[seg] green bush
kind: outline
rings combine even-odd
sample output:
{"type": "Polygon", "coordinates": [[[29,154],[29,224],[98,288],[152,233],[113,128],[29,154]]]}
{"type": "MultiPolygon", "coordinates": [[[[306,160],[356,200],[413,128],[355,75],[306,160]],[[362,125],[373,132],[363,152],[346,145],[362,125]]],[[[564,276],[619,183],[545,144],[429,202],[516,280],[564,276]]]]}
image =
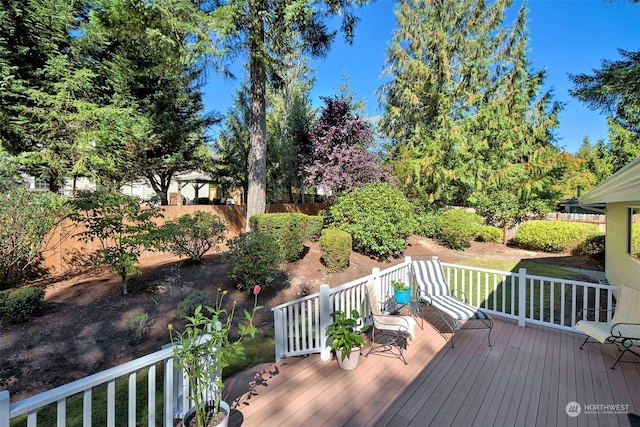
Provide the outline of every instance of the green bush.
{"type": "Polygon", "coordinates": [[[211,305],[211,296],[209,291],[205,290],[196,290],[184,299],[179,302],[177,308],[177,314],[179,318],[185,319],[193,316],[196,308],[201,305],[203,306],[207,306],[211,305]]]}
{"type": "Polygon", "coordinates": [[[346,191],[338,196],[334,204],[329,208],[330,226],[334,228],[338,228],[350,234],[353,240],[353,249],[363,254],[381,258],[392,256],[400,256],[408,246],[407,238],[415,232],[414,208],[401,191],[392,187],[387,183],[376,183],[346,191]]]}
{"type": "Polygon", "coordinates": [[[193,212],[195,213],[181,216],[172,221],[167,221],[156,231],[158,236],[157,242],[160,249],[168,251],[179,257],[185,256],[195,262],[200,262],[203,257],[209,250],[219,250],[219,244],[223,242],[225,237],[226,226],[218,216],[208,212],[200,211],[193,212]]]}
{"type": "Polygon", "coordinates": [[[514,243],[524,248],[552,252],[566,252],[576,250],[591,235],[597,233],[598,230],[597,225],[573,222],[559,221],[535,220],[521,224],[513,240],[514,243]]]}
{"type": "Polygon", "coordinates": [[[321,259],[329,272],[335,272],[340,271],[348,267],[352,246],[352,237],[347,233],[338,229],[324,229],[319,240],[319,244],[321,252],[321,259]]]}
{"type": "Polygon", "coordinates": [[[319,215],[314,216],[308,216],[307,219],[306,235],[307,239],[314,242],[318,240],[320,236],[324,226],[324,218],[319,215]]]}
{"type": "Polygon", "coordinates": [[[431,238],[436,236],[437,232],[437,225],[439,214],[439,212],[435,211],[429,212],[421,212],[416,214],[415,218],[416,222],[415,233],[416,234],[423,237],[427,237],[431,238]]]}
{"type": "Polygon", "coordinates": [[[578,253],[590,256],[596,259],[601,260],[605,259],[605,233],[596,233],[596,234],[589,235],[578,249],[578,253]]]}
{"type": "Polygon", "coordinates": [[[28,321],[34,318],[41,308],[45,293],[44,289],[38,288],[16,288],[3,291],[0,291],[0,323],[20,323],[28,321]]]}
{"type": "Polygon", "coordinates": [[[503,237],[503,230],[497,227],[488,225],[485,225],[480,227],[478,234],[477,239],[482,242],[501,242],[503,237]]]}
{"type": "Polygon", "coordinates": [[[458,250],[463,250],[469,247],[471,243],[479,232],[484,223],[483,218],[472,212],[460,209],[452,209],[444,211],[438,218],[436,237],[439,241],[452,248],[458,250]]]}
{"type": "Polygon", "coordinates": [[[241,290],[251,290],[256,285],[265,286],[273,281],[273,277],[284,260],[279,246],[275,239],[269,235],[261,232],[254,231],[245,233],[227,241],[228,251],[223,254],[223,260],[235,263],[228,276],[236,283],[237,288],[241,290]]]}
{"type": "Polygon", "coordinates": [[[302,214],[283,213],[257,214],[249,218],[251,231],[264,233],[270,235],[277,243],[280,247],[285,261],[293,261],[300,258],[304,250],[304,243],[306,236],[306,215],[302,214]]]}
{"type": "Polygon", "coordinates": [[[0,290],[18,287],[32,272],[33,266],[38,263],[48,233],[65,217],[68,207],[62,197],[51,192],[35,193],[23,188],[15,188],[5,192],[0,192],[0,290]]]}

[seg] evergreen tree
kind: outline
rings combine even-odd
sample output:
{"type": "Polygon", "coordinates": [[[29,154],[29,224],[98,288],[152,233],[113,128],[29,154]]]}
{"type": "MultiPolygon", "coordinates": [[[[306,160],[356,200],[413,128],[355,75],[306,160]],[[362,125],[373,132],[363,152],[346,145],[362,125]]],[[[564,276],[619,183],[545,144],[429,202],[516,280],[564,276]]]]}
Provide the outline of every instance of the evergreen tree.
{"type": "Polygon", "coordinates": [[[303,57],[298,54],[285,60],[284,66],[280,73],[282,81],[277,85],[269,85],[267,92],[268,105],[267,120],[267,188],[272,189],[272,199],[277,202],[281,193],[286,192],[289,203],[294,201],[293,190],[297,189],[300,193],[304,193],[303,172],[300,162],[300,152],[309,152],[309,132],[314,116],[309,95],[315,79],[307,65],[308,59],[303,57]]]}
{"type": "Polygon", "coordinates": [[[267,80],[274,82],[280,81],[279,70],[281,69],[279,59],[288,57],[301,47],[303,53],[322,57],[327,51],[336,33],[329,30],[325,21],[335,16],[339,16],[341,20],[341,29],[348,41],[352,40],[353,32],[357,19],[354,13],[354,8],[366,4],[367,0],[318,0],[311,2],[307,0],[228,0],[216,2],[217,6],[211,15],[216,29],[215,34],[219,52],[223,55],[227,54],[234,58],[242,54],[247,55],[250,89],[250,106],[251,110],[247,216],[246,226],[248,231],[250,216],[264,212],[266,200],[267,154],[267,128],[266,124],[267,102],[267,80]]]}
{"type": "Polygon", "coordinates": [[[144,2],[133,0],[97,1],[85,30],[86,39],[83,57],[95,66],[95,73],[102,82],[95,96],[102,100],[101,109],[96,111],[98,125],[91,136],[96,141],[98,150],[106,154],[110,161],[95,165],[103,184],[118,188],[124,181],[145,177],[156,193],[160,195],[162,204],[167,204],[167,191],[173,177],[178,173],[204,167],[209,157],[205,135],[205,130],[217,120],[214,116],[203,112],[201,84],[203,70],[202,55],[191,47],[194,28],[190,25],[200,23],[204,16],[194,18],[188,14],[196,9],[189,9],[190,1],[178,2],[159,0],[144,2]]]}
{"type": "Polygon", "coordinates": [[[532,72],[527,57],[526,8],[521,8],[513,25],[507,28],[503,25],[504,13],[511,5],[511,0],[497,0],[491,3],[468,0],[438,0],[434,1],[400,1],[395,9],[399,27],[389,46],[386,72],[392,80],[380,89],[386,112],[381,123],[381,131],[392,140],[391,149],[394,171],[404,185],[406,193],[427,203],[439,205],[455,204],[473,207],[479,199],[501,191],[512,191],[525,209],[537,198],[555,199],[549,185],[562,171],[562,162],[557,162],[558,150],[553,145],[553,130],[557,125],[557,114],[561,106],[553,101],[551,93],[538,94],[544,79],[544,71],[532,72]]]}
{"type": "Polygon", "coordinates": [[[23,170],[40,179],[47,180],[52,191],[57,191],[66,175],[74,168],[73,161],[77,154],[77,131],[82,126],[69,116],[77,113],[81,107],[79,99],[83,94],[84,73],[76,67],[70,55],[73,30],[77,28],[80,2],[69,0],[7,0],[0,3],[0,144],[11,154],[15,155],[23,170]]]}
{"type": "Polygon", "coordinates": [[[611,154],[614,158],[614,172],[622,167],[640,155],[640,51],[632,52],[619,50],[622,59],[615,61],[603,60],[601,69],[593,70],[593,74],[587,74],[569,75],[575,87],[569,93],[586,104],[590,109],[606,113],[609,127],[608,137],[611,142],[611,154]]]}

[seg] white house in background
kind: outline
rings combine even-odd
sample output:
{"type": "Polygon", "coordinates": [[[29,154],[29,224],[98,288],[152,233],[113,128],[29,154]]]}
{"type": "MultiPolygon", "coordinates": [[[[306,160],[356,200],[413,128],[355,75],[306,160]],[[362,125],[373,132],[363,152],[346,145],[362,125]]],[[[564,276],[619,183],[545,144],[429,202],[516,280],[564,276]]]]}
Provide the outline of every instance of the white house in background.
{"type": "MultiPolygon", "coordinates": [[[[200,171],[194,171],[174,176],[169,187],[168,196],[170,204],[196,204],[229,203],[229,199],[222,199],[221,195],[218,190],[209,184],[214,181],[210,175],[200,171]]],[[[157,195],[146,179],[139,180],[130,182],[121,187],[121,192],[128,195],[147,199],[157,195]]],[[[74,183],[73,180],[67,178],[59,192],[64,195],[71,195],[73,191],[90,190],[94,190],[98,187],[94,182],[87,178],[77,178],[74,183]]],[[[27,188],[37,191],[49,191],[48,182],[28,176],[24,177],[27,188]]]]}
{"type": "Polygon", "coordinates": [[[633,242],[632,237],[634,232],[640,239],[640,156],[607,179],[598,185],[579,199],[581,206],[588,207],[602,203],[606,204],[606,251],[605,266],[606,278],[610,284],[618,286],[623,285],[640,289],[640,241],[633,242]]]}

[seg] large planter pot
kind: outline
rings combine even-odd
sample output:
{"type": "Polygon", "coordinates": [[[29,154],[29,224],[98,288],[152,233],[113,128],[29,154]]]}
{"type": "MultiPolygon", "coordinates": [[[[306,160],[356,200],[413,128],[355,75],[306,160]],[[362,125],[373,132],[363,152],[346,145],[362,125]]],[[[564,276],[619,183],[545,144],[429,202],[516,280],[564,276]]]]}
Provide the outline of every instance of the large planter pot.
{"type": "Polygon", "coordinates": [[[397,304],[409,304],[411,295],[411,288],[404,290],[394,290],[394,297],[397,304]]]}
{"type": "Polygon", "coordinates": [[[343,355],[342,350],[340,349],[336,349],[336,356],[338,364],[343,370],[352,370],[356,368],[359,359],[360,353],[360,347],[356,347],[358,348],[353,348],[349,354],[343,355]]]}
{"type": "MultiPolygon", "coordinates": [[[[219,409],[219,413],[226,413],[224,419],[217,424],[210,423],[205,425],[205,427],[227,427],[229,419],[230,409],[229,405],[225,401],[220,401],[219,409]]],[[[187,411],[183,417],[182,427],[190,427],[191,420],[195,417],[195,407],[193,407],[187,411]]],[[[211,407],[212,412],[214,407],[211,407]]]]}

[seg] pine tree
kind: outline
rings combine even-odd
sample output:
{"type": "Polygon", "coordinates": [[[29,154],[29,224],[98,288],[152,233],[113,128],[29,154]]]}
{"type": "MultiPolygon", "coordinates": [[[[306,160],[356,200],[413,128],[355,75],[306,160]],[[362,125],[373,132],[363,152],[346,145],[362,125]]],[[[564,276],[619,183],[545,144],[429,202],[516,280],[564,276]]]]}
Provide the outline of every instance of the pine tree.
{"type": "Polygon", "coordinates": [[[530,201],[539,198],[553,198],[549,182],[561,173],[562,162],[556,163],[558,151],[553,145],[553,130],[557,125],[557,114],[561,106],[553,101],[551,93],[538,94],[544,79],[544,71],[532,72],[527,57],[526,8],[521,8],[512,26],[504,27],[505,12],[511,5],[511,0],[498,0],[494,2],[451,0],[419,1],[408,0],[399,2],[396,11],[399,27],[388,49],[387,72],[392,80],[380,89],[385,108],[381,129],[392,141],[392,156],[396,175],[400,177],[407,194],[436,205],[458,204],[464,206],[473,206],[479,198],[501,191],[510,191],[517,194],[523,209],[530,209],[530,201]]]}
{"type": "Polygon", "coordinates": [[[341,29],[347,40],[351,42],[357,18],[354,13],[354,8],[366,4],[367,0],[320,0],[312,2],[305,0],[228,0],[216,2],[217,6],[212,13],[218,50],[221,55],[229,55],[234,58],[243,54],[247,56],[250,90],[250,109],[251,113],[247,213],[246,226],[249,230],[249,217],[265,212],[266,197],[267,153],[267,128],[266,124],[267,102],[267,80],[279,81],[280,58],[286,58],[293,53],[292,49],[302,49],[303,53],[318,57],[325,55],[336,33],[329,30],[325,21],[338,15],[341,20],[341,29]]]}
{"type": "Polygon", "coordinates": [[[622,59],[615,61],[603,60],[601,68],[593,71],[591,75],[586,74],[570,75],[570,80],[575,84],[570,94],[587,105],[590,109],[606,113],[609,129],[608,136],[611,143],[611,154],[613,158],[614,172],[621,168],[629,162],[640,155],[640,96],[640,51],[631,52],[619,50],[622,59]]]}

